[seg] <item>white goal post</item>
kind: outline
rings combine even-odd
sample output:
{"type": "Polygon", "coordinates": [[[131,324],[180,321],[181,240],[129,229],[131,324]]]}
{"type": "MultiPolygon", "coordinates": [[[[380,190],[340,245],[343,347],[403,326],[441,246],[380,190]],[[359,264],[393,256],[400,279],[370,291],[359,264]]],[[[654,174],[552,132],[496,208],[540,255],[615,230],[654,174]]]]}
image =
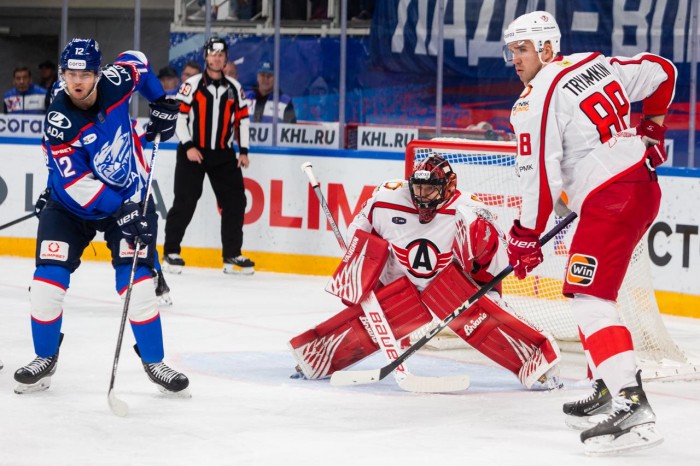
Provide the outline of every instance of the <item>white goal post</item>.
{"type": "MultiPolygon", "coordinates": [[[[506,233],[519,213],[521,202],[515,169],[515,142],[470,140],[453,138],[442,138],[430,140],[414,140],[407,147],[405,163],[405,177],[409,176],[416,161],[424,158],[431,153],[439,154],[448,160],[456,174],[460,190],[476,194],[496,216],[499,225],[506,233]]],[[[684,378],[700,377],[700,368],[690,363],[686,355],[672,340],[661,318],[654,294],[645,237],[636,248],[620,292],[617,305],[622,319],[631,331],[638,360],[645,379],[684,378]]],[[[562,296],[561,290],[568,259],[568,247],[577,225],[576,221],[542,249],[546,259],[524,280],[517,280],[512,274],[503,281],[503,295],[508,304],[532,323],[552,333],[565,351],[581,351],[581,344],[568,299],[562,296]]],[[[461,345],[461,339],[437,336],[438,345],[447,348],[461,345]]],[[[558,213],[562,219],[568,213],[565,205],[560,202],[546,228],[552,228],[558,213]]]]}

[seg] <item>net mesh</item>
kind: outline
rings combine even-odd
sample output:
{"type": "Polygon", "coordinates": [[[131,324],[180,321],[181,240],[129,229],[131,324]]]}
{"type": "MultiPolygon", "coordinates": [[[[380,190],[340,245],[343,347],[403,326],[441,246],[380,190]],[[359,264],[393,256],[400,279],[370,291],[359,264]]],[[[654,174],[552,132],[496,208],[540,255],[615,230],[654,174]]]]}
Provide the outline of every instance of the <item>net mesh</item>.
{"type": "MultiPolygon", "coordinates": [[[[406,158],[406,175],[410,174],[414,162],[434,153],[444,156],[457,174],[458,185],[462,190],[476,194],[489,208],[496,217],[498,225],[506,232],[518,214],[521,203],[515,169],[515,143],[475,141],[456,139],[439,139],[427,141],[413,140],[409,146],[406,158]]],[[[517,280],[512,274],[503,281],[503,295],[508,304],[529,321],[552,333],[565,350],[582,350],[569,299],[563,297],[561,291],[568,258],[568,249],[577,225],[575,221],[543,247],[544,261],[525,280],[517,280]]],[[[643,366],[666,364],[673,367],[689,364],[686,355],[673,341],[663,323],[655,299],[645,238],[637,245],[619,295],[617,306],[623,321],[631,331],[638,359],[643,366]]],[[[569,213],[561,202],[547,225],[547,231],[569,213]]],[[[646,369],[646,376],[652,377],[657,368],[646,369]]],[[[446,347],[459,346],[453,343],[446,347]]]]}

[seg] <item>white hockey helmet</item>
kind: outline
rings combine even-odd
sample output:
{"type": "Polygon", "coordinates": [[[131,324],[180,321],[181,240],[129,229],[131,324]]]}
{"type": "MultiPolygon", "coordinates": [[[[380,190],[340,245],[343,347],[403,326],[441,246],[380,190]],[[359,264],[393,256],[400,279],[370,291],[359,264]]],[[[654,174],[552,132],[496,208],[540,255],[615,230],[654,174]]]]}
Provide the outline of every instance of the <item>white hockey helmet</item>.
{"type": "Polygon", "coordinates": [[[504,32],[504,41],[506,45],[504,48],[504,58],[507,62],[512,61],[507,58],[507,45],[514,42],[519,42],[527,40],[532,42],[538,54],[543,51],[545,42],[549,41],[555,55],[559,54],[560,46],[561,33],[556,21],[552,15],[545,11],[536,11],[519,16],[513,21],[504,32]]]}

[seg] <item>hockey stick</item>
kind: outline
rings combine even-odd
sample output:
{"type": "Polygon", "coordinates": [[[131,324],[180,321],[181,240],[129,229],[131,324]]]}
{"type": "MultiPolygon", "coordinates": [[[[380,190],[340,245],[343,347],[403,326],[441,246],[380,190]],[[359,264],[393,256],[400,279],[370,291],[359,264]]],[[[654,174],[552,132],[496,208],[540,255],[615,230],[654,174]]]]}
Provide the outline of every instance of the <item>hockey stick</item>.
{"type": "MultiPolygon", "coordinates": [[[[469,386],[470,381],[468,376],[433,377],[418,376],[411,374],[405,366],[399,364],[393,373],[398,384],[402,389],[412,392],[441,393],[466,390],[469,386]]],[[[373,291],[370,291],[367,296],[360,304],[368,323],[372,328],[377,343],[389,362],[393,361],[398,356],[399,347],[392,333],[386,330],[390,327],[373,291]]],[[[332,229],[341,248],[345,253],[347,246],[331,212],[320,188],[320,184],[315,177],[310,162],[306,162],[301,166],[317,196],[332,229]]]]}
{"type": "MultiPolygon", "coordinates": [[[[127,290],[125,296],[118,337],[112,368],[110,384],[108,392],[108,403],[111,410],[116,416],[125,417],[128,413],[128,406],[126,402],[116,397],[114,393],[114,388],[116,373],[120,355],[125,327],[133,285],[138,258],[141,246],[141,241],[136,241],[127,290]]],[[[144,200],[143,210],[142,215],[146,215],[148,204],[152,191],[152,183],[157,153],[161,138],[160,133],[158,133],[153,141],[153,145],[150,168],[147,183],[147,188],[144,200]]]]}
{"type": "MultiPolygon", "coordinates": [[[[459,307],[446,317],[434,328],[410,347],[402,354],[389,364],[379,369],[356,371],[335,371],[331,377],[331,384],[339,386],[375,383],[384,378],[422,347],[431,339],[467,310],[471,305],[485,295],[514,270],[510,264],[459,307]]],[[[540,245],[544,245],[554,237],[577,217],[576,212],[572,212],[539,239],[540,245]]]]}
{"type": "Polygon", "coordinates": [[[31,218],[36,216],[38,215],[34,212],[31,213],[19,218],[0,226],[0,230],[7,228],[31,218]]]}

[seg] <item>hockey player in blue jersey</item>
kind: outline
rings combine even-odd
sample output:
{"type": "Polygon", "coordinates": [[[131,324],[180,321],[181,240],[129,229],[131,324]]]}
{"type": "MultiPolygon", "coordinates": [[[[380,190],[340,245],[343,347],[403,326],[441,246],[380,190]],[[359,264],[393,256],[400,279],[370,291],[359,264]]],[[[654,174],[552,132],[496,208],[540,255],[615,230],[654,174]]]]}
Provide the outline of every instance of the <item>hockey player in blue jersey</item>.
{"type": "Polygon", "coordinates": [[[31,326],[36,359],[15,372],[16,394],[47,389],[58,360],[64,299],[72,274],[79,266],[82,253],[98,231],[102,232],[110,250],[115,271],[117,292],[123,296],[128,287],[135,243],[142,243],[134,278],[128,316],[136,342],[135,349],[149,378],[164,392],[187,394],[188,378],[163,363],[164,353],[161,324],[151,271],[154,266],[157,225],[157,215],[151,199],[144,217],[142,208],[150,166],[149,154],[144,152],[129,113],[131,95],[137,91],[150,102],[151,114],[145,139],[152,142],[159,133],[163,142],[174,134],[178,105],[167,98],[145,55],[137,51],[128,51],[120,54],[112,65],[101,68],[102,55],[95,39],[72,39],[61,53],[60,76],[64,88],[56,94],[47,112],[43,145],[48,174],[49,199],[39,218],[36,252],[36,267],[31,288],[31,326]]]}

